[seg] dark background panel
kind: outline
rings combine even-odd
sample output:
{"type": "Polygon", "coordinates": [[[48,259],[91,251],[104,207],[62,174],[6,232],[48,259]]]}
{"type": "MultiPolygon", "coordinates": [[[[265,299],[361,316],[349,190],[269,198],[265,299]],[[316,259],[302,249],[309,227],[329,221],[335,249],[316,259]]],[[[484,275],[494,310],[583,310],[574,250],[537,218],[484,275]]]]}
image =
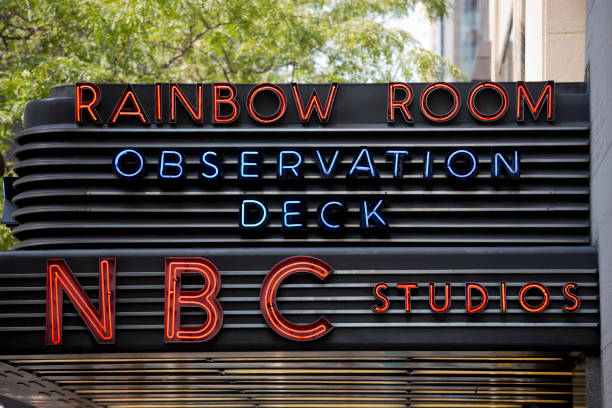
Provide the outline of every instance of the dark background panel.
{"type": "MultiPolygon", "coordinates": [[[[537,248],[369,248],[308,248],[273,250],[263,248],[194,250],[175,249],[155,250],[121,250],[39,251],[4,253],[0,256],[2,295],[0,302],[0,344],[7,353],[54,353],[83,352],[293,350],[436,349],[514,349],[518,348],[567,350],[592,348],[598,345],[598,295],[595,253],[591,247],[537,248]],[[224,309],[224,326],[219,334],[210,342],[191,344],[163,344],[164,258],[170,256],[204,257],[212,261],[221,272],[222,288],[218,297],[224,309]],[[44,346],[45,298],[45,267],[47,258],[65,258],[91,299],[96,299],[98,287],[98,258],[117,257],[117,340],[115,345],[97,345],[67,299],[64,308],[64,344],[60,346],[44,346]],[[319,257],[335,269],[324,283],[309,275],[298,275],[287,280],[278,292],[279,306],[289,319],[299,322],[315,321],[322,313],[336,326],[331,333],[316,341],[300,343],[283,339],[266,326],[259,309],[259,290],[265,274],[280,260],[292,255],[310,255],[319,257]],[[522,285],[533,281],[544,283],[551,290],[551,306],[543,313],[528,313],[521,309],[516,297],[522,285]],[[465,282],[482,283],[491,295],[485,312],[466,315],[463,295],[465,282]],[[452,310],[443,314],[431,313],[427,301],[427,286],[431,281],[441,289],[444,282],[452,283],[452,310]],[[566,302],[562,295],[562,284],[576,281],[583,306],[578,313],[566,313],[561,308],[566,302]],[[377,282],[389,283],[390,312],[376,314],[370,309],[376,302],[371,290],[377,282]],[[403,293],[392,287],[398,282],[417,282],[420,288],[413,292],[412,313],[403,312],[403,293]],[[501,280],[508,283],[508,312],[500,314],[498,285],[501,280]]],[[[186,308],[182,315],[185,323],[196,324],[203,321],[202,310],[186,308]]],[[[186,279],[185,288],[197,289],[200,281],[186,279]]],[[[533,304],[540,301],[539,296],[532,296],[533,304]]]]}

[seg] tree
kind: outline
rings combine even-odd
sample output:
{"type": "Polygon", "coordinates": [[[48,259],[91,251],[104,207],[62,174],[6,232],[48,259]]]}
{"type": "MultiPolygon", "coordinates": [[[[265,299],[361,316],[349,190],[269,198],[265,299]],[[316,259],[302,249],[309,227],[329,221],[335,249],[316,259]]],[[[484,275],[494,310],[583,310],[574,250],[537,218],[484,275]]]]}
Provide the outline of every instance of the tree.
{"type": "MultiPolygon", "coordinates": [[[[405,31],[388,25],[390,20],[406,16],[421,2],[430,19],[443,18],[447,9],[446,0],[92,0],[0,0],[0,151],[6,152],[10,140],[20,128],[25,104],[31,100],[46,97],[51,86],[79,81],[102,82],[152,82],[156,81],[201,82],[227,81],[234,82],[370,82],[394,80],[432,80],[445,70],[458,77],[461,73],[445,60],[425,49],[405,31]]],[[[11,244],[3,231],[4,247],[11,244]]]]}

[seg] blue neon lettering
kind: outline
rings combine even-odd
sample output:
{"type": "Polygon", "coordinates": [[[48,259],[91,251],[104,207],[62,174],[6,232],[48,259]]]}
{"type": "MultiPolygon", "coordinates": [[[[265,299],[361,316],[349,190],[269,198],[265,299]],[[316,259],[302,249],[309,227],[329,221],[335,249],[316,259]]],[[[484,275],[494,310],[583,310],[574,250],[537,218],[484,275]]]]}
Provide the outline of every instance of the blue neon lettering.
{"type": "Polygon", "coordinates": [[[255,156],[259,155],[259,151],[242,151],[240,157],[241,157],[240,164],[240,178],[260,178],[262,174],[258,171],[257,173],[250,173],[248,168],[253,167],[257,170],[259,166],[257,161],[248,161],[248,156],[255,156]]]}
{"type": "Polygon", "coordinates": [[[446,161],[446,167],[448,171],[453,177],[460,178],[467,178],[471,176],[475,173],[477,169],[478,161],[476,157],[470,151],[466,150],[457,150],[449,155],[446,161]],[[459,154],[462,154],[468,156],[472,162],[472,167],[467,173],[463,174],[458,173],[453,170],[452,166],[454,157],[459,154]]]}
{"type": "Polygon", "coordinates": [[[297,222],[289,223],[292,221],[288,219],[291,217],[301,216],[301,211],[288,211],[291,210],[287,207],[295,205],[296,206],[301,206],[301,201],[294,200],[296,201],[285,201],[283,204],[283,228],[299,228],[304,227],[302,223],[297,222]]]}
{"type": "Polygon", "coordinates": [[[394,178],[398,178],[402,177],[403,173],[403,157],[408,155],[409,153],[408,151],[402,150],[388,150],[387,149],[386,154],[395,156],[394,157],[394,178]]]}
{"type": "Polygon", "coordinates": [[[376,203],[373,208],[369,209],[370,205],[367,201],[362,201],[362,210],[361,215],[362,227],[370,228],[370,218],[374,221],[375,226],[380,227],[387,227],[388,225],[387,223],[379,212],[378,213],[379,209],[383,203],[383,199],[379,199],[376,203]]]}
{"type": "Polygon", "coordinates": [[[202,154],[201,160],[203,165],[207,166],[212,169],[213,169],[214,173],[208,174],[201,170],[201,176],[207,179],[214,179],[220,177],[220,169],[218,165],[213,161],[208,161],[208,156],[213,156],[214,158],[218,157],[217,153],[213,151],[208,151],[202,154]]]}
{"type": "Polygon", "coordinates": [[[141,154],[135,150],[131,149],[126,149],[119,152],[115,157],[113,161],[114,168],[117,173],[122,177],[127,178],[133,178],[139,176],[142,171],[144,170],[145,160],[141,154]],[[135,172],[131,173],[126,173],[120,169],[120,161],[122,157],[127,154],[131,154],[136,156],[140,162],[139,167],[135,172]]]}
{"type": "Polygon", "coordinates": [[[328,163],[326,163],[319,150],[315,150],[316,155],[318,160],[318,164],[321,171],[326,178],[332,176],[334,171],[336,167],[340,151],[336,149],[333,156],[328,163]],[[326,165],[327,164],[327,168],[326,165]]]}
{"type": "Polygon", "coordinates": [[[323,224],[325,228],[332,229],[339,229],[343,226],[340,224],[333,224],[329,222],[326,218],[325,214],[327,209],[331,206],[337,206],[342,208],[345,205],[341,202],[337,201],[330,201],[326,203],[321,207],[319,218],[320,220],[323,224]]]}
{"type": "Polygon", "coordinates": [[[493,177],[497,178],[501,177],[500,172],[500,160],[507,173],[511,178],[516,178],[520,177],[519,160],[519,154],[517,150],[513,151],[514,161],[512,166],[502,154],[498,152],[494,154],[493,165],[492,169],[493,171],[493,177]]]}
{"type": "Polygon", "coordinates": [[[376,169],[372,160],[369,152],[367,148],[362,148],[358,156],[354,160],[351,168],[348,174],[349,177],[353,177],[357,171],[364,172],[368,172],[372,178],[378,177],[376,169]],[[367,165],[359,165],[365,155],[367,165]]]}
{"type": "Polygon", "coordinates": [[[285,170],[291,171],[295,177],[299,178],[300,176],[298,170],[302,164],[303,160],[302,156],[299,152],[295,151],[282,151],[279,153],[278,164],[278,177],[281,178],[285,177],[285,170]],[[293,164],[285,164],[285,156],[290,155],[296,158],[296,162],[293,164]]]}
{"type": "Polygon", "coordinates": [[[424,178],[431,178],[432,167],[431,158],[431,151],[427,150],[425,151],[424,164],[424,171],[423,169],[424,178]]]}
{"type": "Polygon", "coordinates": [[[247,229],[255,229],[260,227],[267,221],[268,217],[268,210],[266,206],[261,201],[252,199],[246,199],[241,202],[240,221],[240,227],[247,229]],[[252,222],[248,223],[246,219],[247,217],[247,205],[254,205],[260,208],[260,219],[256,222],[252,222]]]}
{"type": "Polygon", "coordinates": [[[162,151],[161,153],[159,167],[159,176],[162,178],[170,178],[172,179],[181,177],[183,173],[183,168],[182,164],[183,160],[183,156],[179,152],[175,151],[162,151]],[[166,168],[172,168],[176,169],[177,173],[175,174],[168,174],[165,172],[166,168]],[[175,160],[173,161],[168,161],[165,156],[174,156],[175,160]]]}

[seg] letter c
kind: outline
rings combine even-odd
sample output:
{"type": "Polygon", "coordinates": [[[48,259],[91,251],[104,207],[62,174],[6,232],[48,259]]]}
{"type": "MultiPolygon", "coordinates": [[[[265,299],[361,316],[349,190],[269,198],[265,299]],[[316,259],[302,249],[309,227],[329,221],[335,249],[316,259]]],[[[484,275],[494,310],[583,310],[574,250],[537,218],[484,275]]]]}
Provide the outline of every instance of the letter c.
{"type": "Polygon", "coordinates": [[[278,288],[285,278],[296,273],[303,272],[309,273],[315,275],[323,280],[332,272],[332,268],[324,262],[316,258],[307,256],[298,256],[288,258],[280,262],[272,268],[265,278],[263,282],[260,294],[260,307],[264,318],[269,327],[273,329],[278,334],[288,339],[296,341],[307,341],[314,340],[327,334],[334,326],[322,315],[317,321],[307,324],[299,324],[293,323],[284,318],[277,307],[276,296],[278,288]]]}

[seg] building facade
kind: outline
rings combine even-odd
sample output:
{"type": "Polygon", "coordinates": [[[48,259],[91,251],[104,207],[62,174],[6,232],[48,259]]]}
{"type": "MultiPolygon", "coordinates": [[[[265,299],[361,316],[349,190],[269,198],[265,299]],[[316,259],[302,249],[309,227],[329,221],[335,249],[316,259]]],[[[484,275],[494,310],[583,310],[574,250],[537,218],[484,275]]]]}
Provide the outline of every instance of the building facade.
{"type": "Polygon", "coordinates": [[[608,1],[456,1],[453,47],[454,61],[481,83],[297,84],[77,84],[53,88],[50,98],[29,103],[15,153],[17,178],[5,179],[6,207],[2,217],[21,241],[14,250],[0,254],[0,402],[7,407],[295,407],[560,407],[612,407],[612,304],[606,296],[612,287],[609,165],[612,52],[611,8],[608,1]]]}

